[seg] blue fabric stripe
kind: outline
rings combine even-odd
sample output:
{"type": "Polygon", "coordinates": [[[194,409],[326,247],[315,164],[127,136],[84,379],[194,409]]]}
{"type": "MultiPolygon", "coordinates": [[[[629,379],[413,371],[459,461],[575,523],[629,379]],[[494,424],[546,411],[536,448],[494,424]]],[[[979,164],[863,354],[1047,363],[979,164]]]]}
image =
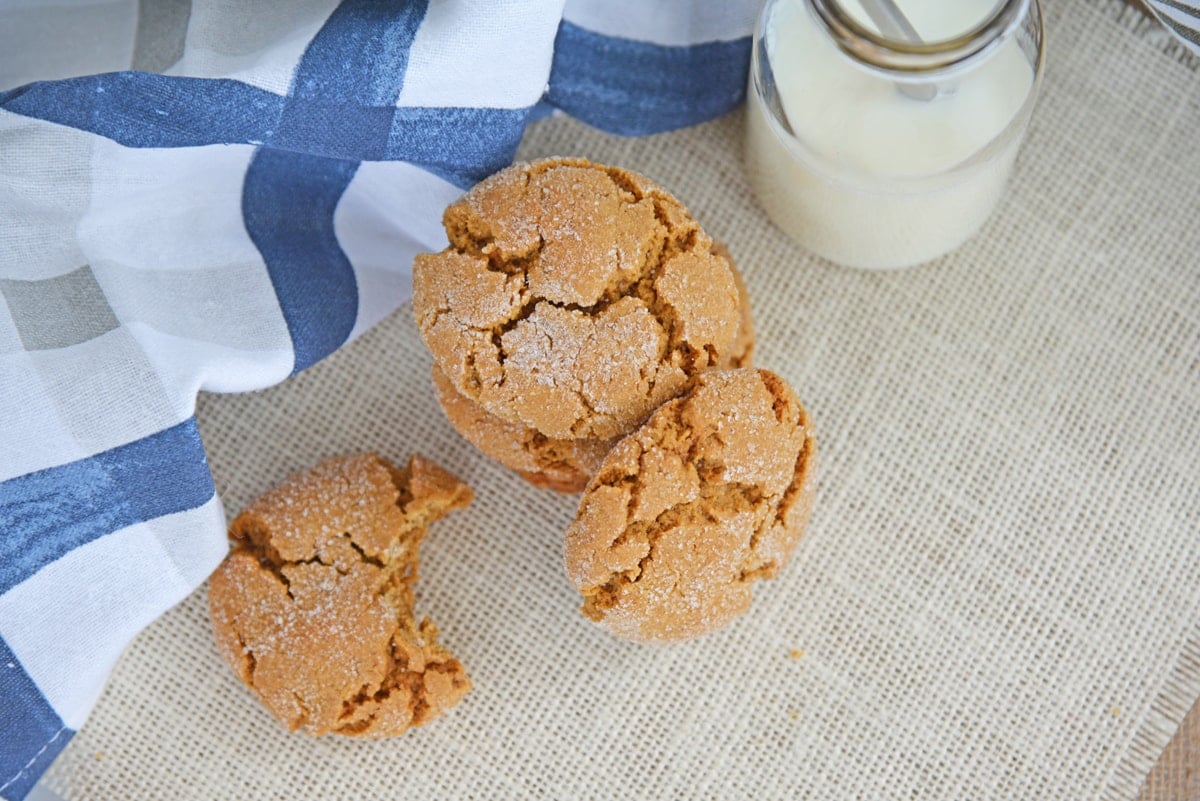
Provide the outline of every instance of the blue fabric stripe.
{"type": "Polygon", "coordinates": [[[464,189],[510,162],[525,128],[530,110],[444,107],[405,108],[350,105],[337,101],[289,99],[287,125],[283,124],[285,98],[238,81],[221,79],[177,78],[146,73],[126,72],[32,84],[0,96],[0,109],[90,132],[134,148],[192,147],[219,144],[263,145],[294,152],[356,161],[403,160],[425,168],[464,189]]]}
{"type": "Polygon", "coordinates": [[[21,582],[46,565],[90,541],[130,525],[201,506],[214,496],[215,490],[195,421],[191,419],[142,439],[81,460],[20,476],[0,483],[0,594],[21,582]]]}
{"type": "Polygon", "coordinates": [[[117,72],[54,81],[34,83],[0,94],[0,109],[96,133],[128,147],[186,147],[213,144],[259,143],[270,139],[278,125],[285,99],[271,92],[235,80],[174,77],[142,72],[117,72]]]}
{"type": "Polygon", "coordinates": [[[331,134],[337,142],[333,147],[317,148],[342,153],[359,160],[376,160],[384,158],[396,110],[395,105],[407,66],[408,52],[427,7],[425,2],[346,0],[334,12],[308,46],[297,67],[289,97],[285,104],[278,135],[273,141],[288,149],[289,143],[322,142],[331,134]]]}
{"type": "Polygon", "coordinates": [[[529,118],[530,109],[434,108],[405,108],[397,109],[385,152],[385,159],[401,159],[419,166],[461,188],[465,189],[512,162],[529,118]]]}
{"type": "Polygon", "coordinates": [[[0,109],[96,133],[129,147],[165,148],[219,144],[253,144],[292,152],[352,161],[403,160],[421,167],[465,189],[511,161],[527,121],[528,110],[469,108],[396,108],[411,45],[427,8],[427,2],[348,0],[334,11],[303,53],[287,98],[235,80],[177,77],[138,72],[123,72],[31,84],[0,95],[0,109]]]}
{"type": "Polygon", "coordinates": [[[244,180],[242,208],[247,231],[264,260],[292,340],[295,356],[293,372],[299,372],[340,347],[348,339],[356,320],[358,304],[357,284],[352,266],[335,237],[333,219],[337,204],[357,169],[359,162],[336,160],[260,148],[250,163],[244,180]]]}
{"type": "Polygon", "coordinates": [[[340,100],[349,104],[384,106],[394,106],[407,68],[409,50],[427,10],[428,0],[344,0],[309,44],[297,68],[290,93],[294,98],[305,99],[340,100]]]}
{"type": "Polygon", "coordinates": [[[39,778],[68,743],[74,732],[66,727],[33,681],[26,673],[5,641],[0,637],[0,795],[13,801],[19,801],[27,795],[39,778]]]}
{"type": "MultiPolygon", "coordinates": [[[[293,373],[303,370],[336,350],[348,339],[357,318],[358,294],[354,270],[336,238],[333,222],[336,206],[358,167],[358,160],[327,159],[264,148],[257,151],[246,172],[241,207],[248,233],[264,260],[294,345],[293,373]]],[[[426,2],[345,0],[333,13],[307,47],[298,64],[280,122],[280,141],[321,139],[330,130],[342,142],[377,159],[388,149],[396,113],[394,103],[401,88],[411,45],[426,10],[426,2]],[[344,112],[346,102],[367,104],[348,119],[344,112]]]]}
{"type": "Polygon", "coordinates": [[[645,135],[697,124],[733,110],[744,99],[748,76],[751,45],[750,37],[688,46],[666,46],[598,34],[564,20],[560,25],[555,44],[547,98],[551,104],[589,124],[606,131],[623,135],[645,135]]]}

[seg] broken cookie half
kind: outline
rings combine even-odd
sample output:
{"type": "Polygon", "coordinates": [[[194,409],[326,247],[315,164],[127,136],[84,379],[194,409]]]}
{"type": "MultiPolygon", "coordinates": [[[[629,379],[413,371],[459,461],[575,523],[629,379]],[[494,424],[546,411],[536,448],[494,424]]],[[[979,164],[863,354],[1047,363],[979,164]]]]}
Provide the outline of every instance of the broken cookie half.
{"type": "Polygon", "coordinates": [[[209,602],[217,648],[241,680],[256,693],[273,716],[293,730],[378,738],[393,736],[434,719],[459,702],[471,687],[462,664],[437,642],[437,629],[429,620],[415,621],[413,585],[417,579],[420,543],[432,522],[469,504],[473,496],[468,486],[430,461],[415,455],[402,470],[372,452],[332,458],[295,474],[256,500],[234,520],[229,531],[235,547],[210,580],[209,602]]]}
{"type": "Polygon", "coordinates": [[[584,491],[577,517],[565,535],[565,560],[568,577],[583,597],[583,613],[617,635],[638,641],[670,641],[686,639],[715,630],[749,609],[755,581],[776,576],[789,560],[808,522],[814,497],[816,445],[809,417],[792,389],[777,375],[765,370],[743,369],[704,372],[689,393],[659,407],[643,426],[616,444],[584,491]]]}

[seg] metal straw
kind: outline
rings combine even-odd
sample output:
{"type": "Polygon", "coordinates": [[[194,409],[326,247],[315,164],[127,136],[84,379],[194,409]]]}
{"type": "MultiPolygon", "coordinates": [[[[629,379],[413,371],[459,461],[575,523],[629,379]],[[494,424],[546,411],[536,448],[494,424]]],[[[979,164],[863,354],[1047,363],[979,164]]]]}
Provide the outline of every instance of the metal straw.
{"type": "MultiPolygon", "coordinates": [[[[901,10],[893,0],[859,0],[862,6],[870,18],[879,29],[880,35],[912,44],[922,43],[921,37],[901,10]]],[[[898,90],[903,94],[914,99],[925,101],[932,100],[938,93],[936,85],[929,83],[906,83],[897,83],[898,90]]]]}

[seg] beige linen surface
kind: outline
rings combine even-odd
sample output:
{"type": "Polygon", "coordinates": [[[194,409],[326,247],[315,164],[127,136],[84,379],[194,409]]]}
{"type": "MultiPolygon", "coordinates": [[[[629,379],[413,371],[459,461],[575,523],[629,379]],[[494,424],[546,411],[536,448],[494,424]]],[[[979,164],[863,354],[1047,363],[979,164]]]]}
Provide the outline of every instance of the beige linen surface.
{"type": "Polygon", "coordinates": [[[203,588],[147,630],[128,650],[94,714],[50,772],[49,785],[69,799],[533,798],[574,799],[1131,799],[1200,687],[1200,72],[1117,3],[1048,0],[1049,55],[1044,93],[1008,197],[979,238],[936,264],[891,274],[836,269],[796,249],[760,214],[741,174],[741,115],[675,134],[634,140],[604,136],[563,118],[534,126],[520,155],[582,155],[644,171],[678,194],[743,267],[761,332],[757,362],[792,381],[814,418],[823,453],[816,516],[791,565],[778,580],[759,586],[751,613],[721,633],[671,648],[617,642],[585,621],[563,575],[561,541],[576,499],[538,490],[483,458],[454,433],[435,406],[429,360],[406,305],[347,349],[276,389],[251,396],[202,397],[198,415],[220,493],[231,515],[284,474],[330,454],[368,447],[400,460],[414,450],[434,457],[477,489],[475,505],[436,525],[425,547],[417,610],[432,617],[474,678],[475,690],[447,718],[392,741],[315,740],[282,731],[220,660],[212,643],[203,588]]]}

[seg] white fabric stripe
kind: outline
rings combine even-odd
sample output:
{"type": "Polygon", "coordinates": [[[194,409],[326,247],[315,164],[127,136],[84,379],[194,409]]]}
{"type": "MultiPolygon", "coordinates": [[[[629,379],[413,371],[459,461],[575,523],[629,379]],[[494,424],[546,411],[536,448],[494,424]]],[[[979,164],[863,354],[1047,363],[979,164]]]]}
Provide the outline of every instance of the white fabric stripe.
{"type": "MultiPolygon", "coordinates": [[[[1172,6],[1183,6],[1190,9],[1194,9],[1196,14],[1200,14],[1200,2],[1196,2],[1195,0],[1174,0],[1172,6]]],[[[1150,0],[1150,5],[1160,8],[1166,7],[1169,4],[1159,1],[1161,0],[1150,0]]]]}
{"type": "Polygon", "coordinates": [[[107,675],[129,641],[145,626],[192,591],[216,567],[228,549],[222,533],[226,522],[220,501],[215,497],[201,507],[125,528],[77,548],[0,596],[0,634],[66,725],[78,730],[99,695],[107,675]]]}
{"type": "Polygon", "coordinates": [[[732,0],[698,3],[693,0],[659,0],[653,3],[642,0],[567,0],[563,17],[574,24],[600,34],[672,46],[683,46],[715,41],[727,41],[751,35],[760,4],[758,0],[732,0]]]}
{"type": "MultiPolygon", "coordinates": [[[[261,261],[247,254],[246,258],[217,262],[209,269],[179,270],[149,270],[105,260],[94,261],[91,269],[116,315],[123,323],[140,322],[173,336],[211,343],[230,349],[250,352],[290,350],[291,345],[270,280],[261,261]]],[[[203,248],[197,242],[190,250],[199,251],[203,248]]],[[[237,237],[225,237],[226,245],[237,237]]],[[[179,260],[194,257],[191,252],[179,260]]],[[[196,227],[207,228],[206,221],[196,227]]]]}
{"type": "Polygon", "coordinates": [[[1153,10],[1165,28],[1180,42],[1193,53],[1200,55],[1200,18],[1191,16],[1186,13],[1156,5],[1153,10]]]}
{"type": "Polygon", "coordinates": [[[245,231],[240,208],[244,174],[255,149],[252,145],[230,145],[184,148],[128,148],[97,136],[91,163],[92,179],[90,205],[79,224],[80,247],[88,263],[116,262],[131,269],[185,271],[253,261],[258,252],[245,231]]]}
{"type": "Polygon", "coordinates": [[[462,193],[457,187],[421,169],[402,162],[364,162],[359,168],[340,201],[334,216],[335,233],[345,253],[354,266],[359,296],[359,309],[352,337],[356,337],[411,296],[411,260],[418,252],[439,251],[447,245],[440,212],[462,193]]]}
{"type": "MultiPolygon", "coordinates": [[[[23,348],[21,341],[7,303],[0,297],[0,358],[7,354],[19,353],[23,348]]],[[[0,393],[0,408],[2,408],[3,400],[3,393],[0,393]]],[[[2,412],[0,412],[0,419],[4,419],[2,412]]],[[[2,380],[0,386],[5,386],[2,380]]]]}
{"type": "Polygon", "coordinates": [[[0,455],[0,481],[38,470],[63,464],[91,455],[72,435],[58,413],[55,401],[45,388],[32,355],[23,351],[0,355],[0,422],[0,429],[3,433],[3,451],[0,455]]]}
{"type": "Polygon", "coordinates": [[[183,57],[166,73],[171,75],[233,78],[281,95],[287,95],[295,68],[308,45],[337,5],[336,0],[297,0],[285,3],[255,3],[251,9],[242,0],[217,0],[193,3],[183,57]]]}
{"type": "Polygon", "coordinates": [[[193,402],[180,400],[177,392],[164,385],[141,346],[123,326],[69,347],[29,352],[27,381],[4,389],[15,406],[25,403],[34,410],[24,415],[34,430],[14,432],[32,452],[4,455],[5,471],[11,470],[15,461],[31,469],[41,469],[62,462],[52,460],[52,454],[79,447],[87,454],[99,453],[145,437],[186,420],[192,414],[193,402]],[[68,442],[59,443],[65,429],[68,442]]]}
{"type": "Polygon", "coordinates": [[[500,9],[497,0],[432,0],[413,43],[403,86],[397,102],[398,106],[467,106],[497,108],[524,108],[537,102],[543,93],[551,62],[552,46],[561,14],[562,0],[542,0],[533,3],[507,2],[500,9]]]}
{"type": "Polygon", "coordinates": [[[193,400],[189,395],[199,386],[255,389],[280,381],[291,369],[291,340],[275,293],[261,256],[246,232],[241,212],[241,196],[245,171],[255,148],[248,146],[159,149],[126,148],[108,141],[96,143],[91,204],[80,225],[80,244],[115,314],[148,349],[171,340],[180,356],[150,355],[165,376],[176,408],[190,410],[193,400]],[[253,382],[242,373],[260,361],[261,377],[253,382]],[[234,369],[228,380],[216,377],[228,366],[234,369]],[[287,367],[280,373],[281,355],[286,354],[287,367]],[[143,335],[156,329],[161,335],[143,335]]]}
{"type": "Polygon", "coordinates": [[[125,327],[142,347],[166,389],[172,395],[177,408],[189,416],[193,413],[196,394],[201,390],[216,392],[247,392],[271,386],[287,378],[294,366],[294,355],[290,346],[285,349],[252,351],[231,349],[217,344],[174,336],[141,323],[131,323],[125,327]]]}
{"type": "Polygon", "coordinates": [[[3,11],[22,9],[73,9],[100,6],[108,6],[113,5],[117,2],[125,2],[132,5],[136,8],[137,0],[3,0],[3,11]]]}
{"type": "Polygon", "coordinates": [[[89,203],[91,152],[98,137],[81,131],[0,110],[0,271],[0,278],[35,280],[69,273],[87,262],[77,242],[76,229],[89,203]]]}

